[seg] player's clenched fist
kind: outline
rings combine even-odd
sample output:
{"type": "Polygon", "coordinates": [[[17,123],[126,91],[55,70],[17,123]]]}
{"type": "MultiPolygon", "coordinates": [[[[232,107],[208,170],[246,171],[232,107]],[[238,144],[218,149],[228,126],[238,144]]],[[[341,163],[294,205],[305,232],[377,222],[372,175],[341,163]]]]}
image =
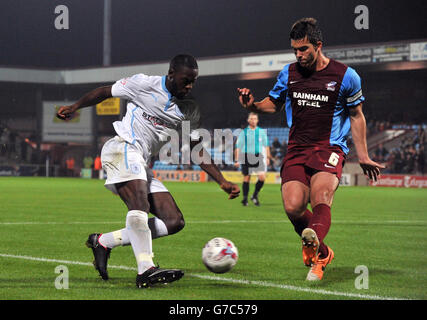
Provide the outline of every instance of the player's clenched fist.
{"type": "Polygon", "coordinates": [[[237,88],[238,93],[239,97],[239,101],[241,105],[245,108],[252,105],[254,102],[254,97],[249,88],[237,88]]]}
{"type": "Polygon", "coordinates": [[[235,184],[228,181],[224,181],[220,186],[222,190],[229,194],[229,199],[233,199],[239,196],[240,192],[240,188],[235,184]]]}
{"type": "Polygon", "coordinates": [[[73,105],[69,106],[61,106],[58,111],[56,115],[57,117],[58,118],[62,120],[67,120],[71,118],[74,113],[77,109],[78,108],[73,105]]]}

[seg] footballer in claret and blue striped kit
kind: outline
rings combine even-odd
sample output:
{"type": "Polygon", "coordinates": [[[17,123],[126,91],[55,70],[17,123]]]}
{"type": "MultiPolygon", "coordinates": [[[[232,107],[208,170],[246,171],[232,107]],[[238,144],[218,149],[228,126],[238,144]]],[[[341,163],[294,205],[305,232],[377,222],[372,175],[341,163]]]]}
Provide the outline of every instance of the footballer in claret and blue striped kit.
{"type": "Polygon", "coordinates": [[[258,102],[254,102],[254,96],[248,88],[238,88],[239,100],[240,104],[250,111],[260,113],[272,113],[285,111],[287,124],[290,129],[287,153],[283,160],[281,171],[282,186],[281,190],[284,209],[296,232],[301,237],[303,264],[311,268],[305,280],[318,281],[322,279],[326,266],[330,264],[334,258],[334,251],[323,242],[331,227],[331,208],[335,192],[338,187],[348,150],[347,139],[351,132],[361,168],[370,179],[376,180],[383,166],[371,160],[367,152],[366,131],[366,122],[362,109],[362,104],[365,99],[362,93],[360,77],[355,70],[323,54],[323,36],[315,18],[302,18],[292,25],[290,34],[291,46],[295,52],[296,62],[286,65],[277,77],[277,81],[266,98],[258,102]],[[307,208],[309,203],[312,211],[307,208]]]}

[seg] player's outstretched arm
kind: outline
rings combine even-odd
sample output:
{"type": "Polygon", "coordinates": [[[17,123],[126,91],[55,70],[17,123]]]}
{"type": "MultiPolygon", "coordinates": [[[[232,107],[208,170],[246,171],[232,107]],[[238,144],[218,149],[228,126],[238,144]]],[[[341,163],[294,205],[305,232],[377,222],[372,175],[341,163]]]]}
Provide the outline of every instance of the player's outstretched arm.
{"type": "MultiPolygon", "coordinates": [[[[239,196],[240,188],[235,184],[226,180],[217,166],[212,160],[212,159],[208,152],[203,148],[199,152],[199,156],[201,160],[200,166],[202,170],[203,170],[207,173],[220,185],[221,189],[225,191],[229,195],[229,199],[233,199],[239,196]]],[[[191,145],[191,149],[201,141],[192,141],[190,145],[191,145]]]]}
{"type": "Polygon", "coordinates": [[[95,105],[99,103],[108,98],[112,97],[111,90],[111,86],[104,86],[95,89],[86,94],[82,97],[75,103],[71,105],[67,106],[61,106],[57,113],[57,117],[62,120],[69,119],[73,114],[77,110],[82,108],[95,105]]]}
{"type": "Polygon", "coordinates": [[[362,109],[362,104],[359,105],[350,109],[351,130],[353,142],[355,146],[359,160],[359,163],[365,175],[370,179],[376,181],[380,173],[380,169],[384,169],[384,166],[370,159],[367,149],[366,134],[366,121],[362,109]]]}
{"type": "Polygon", "coordinates": [[[238,97],[240,104],[250,112],[261,113],[273,113],[277,112],[280,108],[279,104],[270,97],[265,97],[262,101],[256,102],[252,93],[250,89],[246,88],[237,88],[238,93],[238,97]]]}

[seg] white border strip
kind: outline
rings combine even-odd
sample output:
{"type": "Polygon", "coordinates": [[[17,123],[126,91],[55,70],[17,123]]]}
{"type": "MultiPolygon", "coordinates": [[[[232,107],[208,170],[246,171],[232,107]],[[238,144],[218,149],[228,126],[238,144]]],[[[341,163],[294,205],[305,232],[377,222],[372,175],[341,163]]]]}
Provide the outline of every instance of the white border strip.
{"type": "MultiPolygon", "coordinates": [[[[368,295],[344,292],[324,290],[322,289],[316,289],[300,287],[290,285],[280,284],[262,281],[254,281],[239,279],[227,278],[216,276],[212,276],[197,274],[189,274],[189,276],[201,279],[215,281],[223,281],[238,284],[243,284],[248,285],[282,289],[285,290],[310,293],[315,294],[338,296],[350,298],[354,298],[372,300],[406,300],[406,298],[389,297],[374,295],[368,295]]],[[[93,267],[92,263],[76,261],[63,260],[19,255],[4,254],[0,253],[0,257],[5,258],[19,259],[31,261],[55,263],[74,265],[88,266],[93,267]]],[[[109,265],[109,269],[117,269],[135,271],[138,269],[126,266],[109,265]]]]}

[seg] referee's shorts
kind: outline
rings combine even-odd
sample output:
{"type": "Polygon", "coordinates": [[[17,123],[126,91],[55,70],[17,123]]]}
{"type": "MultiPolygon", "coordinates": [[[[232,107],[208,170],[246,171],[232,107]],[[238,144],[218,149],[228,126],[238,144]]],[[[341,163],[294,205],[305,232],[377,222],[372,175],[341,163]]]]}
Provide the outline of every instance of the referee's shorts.
{"type": "Polygon", "coordinates": [[[263,173],[267,171],[266,168],[267,170],[266,160],[263,154],[249,154],[245,153],[243,158],[241,162],[240,160],[242,173],[245,176],[253,174],[263,173]]]}

